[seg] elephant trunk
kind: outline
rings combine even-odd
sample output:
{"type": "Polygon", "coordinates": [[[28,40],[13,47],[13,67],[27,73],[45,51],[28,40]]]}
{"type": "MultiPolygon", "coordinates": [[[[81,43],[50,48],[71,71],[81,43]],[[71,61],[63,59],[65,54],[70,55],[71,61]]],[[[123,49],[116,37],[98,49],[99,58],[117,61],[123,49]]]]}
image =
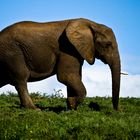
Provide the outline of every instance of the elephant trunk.
{"type": "Polygon", "coordinates": [[[111,70],[112,78],[112,98],[113,108],[116,110],[118,110],[119,97],[120,87],[120,75],[121,71],[120,60],[119,54],[117,49],[117,53],[114,54],[118,54],[113,58],[113,60],[111,64],[109,64],[111,70]]]}

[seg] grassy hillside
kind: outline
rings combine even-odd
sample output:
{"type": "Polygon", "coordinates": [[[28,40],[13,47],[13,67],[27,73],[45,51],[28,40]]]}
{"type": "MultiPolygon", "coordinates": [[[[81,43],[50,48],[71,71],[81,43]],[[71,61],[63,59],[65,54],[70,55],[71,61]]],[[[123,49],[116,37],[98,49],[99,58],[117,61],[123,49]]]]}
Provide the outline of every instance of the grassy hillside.
{"type": "Polygon", "coordinates": [[[112,110],[111,98],[102,98],[98,97],[94,98],[86,98],[83,104],[79,106],[77,111],[71,110],[73,111],[66,111],[66,98],[60,98],[59,94],[54,95],[50,97],[46,95],[42,96],[37,93],[31,95],[33,100],[36,105],[43,109],[41,110],[43,111],[28,110],[18,108],[20,104],[18,96],[10,93],[8,96],[4,94],[0,95],[0,140],[8,140],[13,139],[22,140],[34,139],[47,140],[60,140],[58,139],[67,140],[140,140],[140,98],[120,98],[120,111],[117,112],[112,110]],[[90,102],[98,103],[98,105],[94,104],[90,102]]]}

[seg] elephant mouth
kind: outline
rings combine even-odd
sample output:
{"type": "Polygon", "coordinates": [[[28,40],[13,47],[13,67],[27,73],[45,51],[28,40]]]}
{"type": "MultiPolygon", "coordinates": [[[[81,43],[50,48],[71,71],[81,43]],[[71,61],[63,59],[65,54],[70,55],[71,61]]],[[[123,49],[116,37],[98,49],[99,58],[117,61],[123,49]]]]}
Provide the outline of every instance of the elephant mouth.
{"type": "Polygon", "coordinates": [[[101,60],[104,64],[108,64],[107,60],[104,58],[105,57],[101,55],[97,57],[96,58],[101,60]]]}
{"type": "Polygon", "coordinates": [[[95,57],[103,62],[104,64],[108,64],[107,61],[104,56],[100,54],[97,52],[95,55],[95,57]]]}
{"type": "Polygon", "coordinates": [[[106,60],[107,59],[101,58],[101,60],[104,64],[108,64],[106,60]]]}

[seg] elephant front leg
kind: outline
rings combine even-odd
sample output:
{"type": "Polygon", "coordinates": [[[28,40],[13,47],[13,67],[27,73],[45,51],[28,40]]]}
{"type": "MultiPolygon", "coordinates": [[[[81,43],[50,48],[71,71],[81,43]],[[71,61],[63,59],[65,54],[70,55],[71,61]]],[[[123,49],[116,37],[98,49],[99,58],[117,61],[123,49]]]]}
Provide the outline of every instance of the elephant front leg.
{"type": "Polygon", "coordinates": [[[68,95],[67,101],[67,105],[68,109],[77,109],[78,104],[80,104],[83,100],[86,95],[86,90],[81,80],[81,73],[82,69],[83,59],[78,58],[75,56],[62,52],[61,53],[57,67],[57,75],[58,81],[66,85],[67,87],[67,97],[68,95]]]}
{"type": "Polygon", "coordinates": [[[74,109],[76,110],[79,104],[82,103],[86,95],[86,90],[81,80],[75,75],[73,78],[72,82],[67,85],[67,97],[68,95],[67,101],[67,105],[68,109],[74,109]]]}
{"type": "Polygon", "coordinates": [[[60,73],[59,77],[58,75],[58,79],[59,81],[67,86],[67,105],[68,109],[74,109],[76,110],[78,105],[83,102],[84,99],[86,95],[86,90],[81,80],[81,76],[79,74],[73,73],[66,73],[66,70],[64,75],[64,72],[62,77],[60,73]]]}

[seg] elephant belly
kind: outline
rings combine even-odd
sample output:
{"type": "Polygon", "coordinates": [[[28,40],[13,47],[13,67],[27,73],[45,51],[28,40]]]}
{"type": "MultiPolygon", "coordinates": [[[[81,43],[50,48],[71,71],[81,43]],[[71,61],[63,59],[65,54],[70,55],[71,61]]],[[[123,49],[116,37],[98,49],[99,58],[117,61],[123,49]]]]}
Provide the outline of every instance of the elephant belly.
{"type": "Polygon", "coordinates": [[[43,73],[39,73],[32,71],[30,73],[30,78],[29,76],[28,82],[32,82],[42,80],[51,76],[55,74],[54,72],[43,73]]]}
{"type": "Polygon", "coordinates": [[[44,79],[52,75],[53,75],[55,70],[54,69],[56,62],[56,58],[55,54],[52,53],[52,54],[48,56],[49,55],[45,56],[41,55],[38,57],[33,59],[33,60],[29,67],[30,67],[30,76],[29,81],[36,81],[44,79]]]}

